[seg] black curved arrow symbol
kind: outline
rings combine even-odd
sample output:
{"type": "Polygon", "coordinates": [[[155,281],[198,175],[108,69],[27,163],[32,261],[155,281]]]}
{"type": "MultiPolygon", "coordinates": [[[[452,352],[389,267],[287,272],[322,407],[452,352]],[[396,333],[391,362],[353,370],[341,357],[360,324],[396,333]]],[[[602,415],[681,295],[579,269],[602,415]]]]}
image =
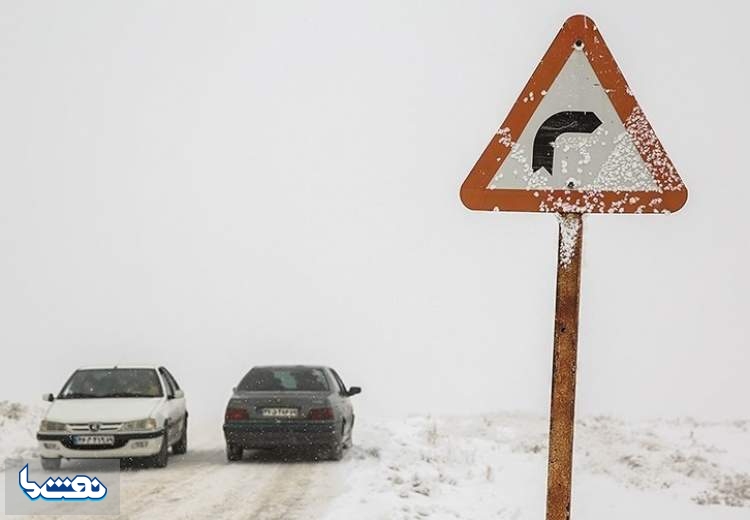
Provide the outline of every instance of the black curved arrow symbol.
{"type": "Polygon", "coordinates": [[[563,111],[555,114],[546,119],[537,132],[534,138],[532,168],[534,173],[543,167],[552,175],[554,154],[554,142],[559,135],[566,133],[591,133],[603,123],[594,112],[572,111],[563,111]]]}

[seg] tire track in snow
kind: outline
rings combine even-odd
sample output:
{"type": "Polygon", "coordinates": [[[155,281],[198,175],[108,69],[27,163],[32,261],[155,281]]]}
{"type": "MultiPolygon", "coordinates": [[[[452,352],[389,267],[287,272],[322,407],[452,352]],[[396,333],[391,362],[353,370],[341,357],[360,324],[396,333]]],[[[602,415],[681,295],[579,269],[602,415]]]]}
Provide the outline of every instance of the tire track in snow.
{"type": "Polygon", "coordinates": [[[178,458],[171,456],[169,466],[163,469],[147,468],[123,472],[121,480],[121,514],[127,518],[151,518],[155,517],[176,518],[189,518],[194,504],[194,498],[202,496],[203,501],[198,504],[213,500],[213,495],[206,495],[207,483],[222,479],[223,462],[223,452],[219,448],[210,450],[196,450],[178,458]]]}
{"type": "Polygon", "coordinates": [[[124,491],[121,505],[122,517],[137,520],[157,517],[186,519],[209,518],[233,520],[305,520],[319,517],[338,489],[338,463],[312,462],[307,459],[280,460],[275,454],[259,452],[246,456],[243,461],[229,464],[225,461],[223,451],[215,449],[199,454],[197,460],[187,455],[175,469],[171,465],[165,470],[142,470],[130,475],[124,491]]]}
{"type": "Polygon", "coordinates": [[[313,467],[308,466],[304,467],[296,465],[280,468],[276,475],[263,490],[253,511],[244,518],[256,520],[292,520],[297,518],[297,513],[310,502],[305,500],[308,495],[309,488],[313,479],[310,473],[314,473],[313,467]]]}

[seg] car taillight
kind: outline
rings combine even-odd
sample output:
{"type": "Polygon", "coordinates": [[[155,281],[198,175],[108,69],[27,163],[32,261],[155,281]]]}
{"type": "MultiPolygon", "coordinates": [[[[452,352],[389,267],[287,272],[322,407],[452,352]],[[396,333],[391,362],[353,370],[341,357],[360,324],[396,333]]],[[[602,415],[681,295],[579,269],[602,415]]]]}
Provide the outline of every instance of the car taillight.
{"type": "Polygon", "coordinates": [[[225,413],[225,422],[241,421],[249,419],[248,411],[244,408],[228,408],[225,413]]]}
{"type": "Polygon", "coordinates": [[[334,412],[332,408],[316,408],[309,410],[307,418],[310,420],[334,420],[334,412]]]}

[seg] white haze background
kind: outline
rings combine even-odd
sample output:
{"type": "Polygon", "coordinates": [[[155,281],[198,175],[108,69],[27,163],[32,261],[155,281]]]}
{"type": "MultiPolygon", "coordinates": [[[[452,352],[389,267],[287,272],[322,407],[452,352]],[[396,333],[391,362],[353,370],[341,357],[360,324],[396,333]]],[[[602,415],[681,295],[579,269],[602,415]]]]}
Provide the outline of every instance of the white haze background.
{"type": "Polygon", "coordinates": [[[557,227],[554,216],[468,212],[458,200],[459,186],[497,128],[565,18],[580,11],[593,17],[691,193],[685,209],[673,216],[593,216],[586,219],[580,345],[578,412],[637,417],[694,415],[709,418],[747,417],[750,392],[747,295],[749,291],[747,129],[746,5],[729,1],[714,1],[710,9],[684,2],[312,2],[15,2],[0,3],[0,399],[35,401],[42,392],[58,390],[71,370],[85,364],[146,362],[167,364],[186,389],[193,416],[218,423],[231,388],[251,365],[265,363],[324,363],[337,367],[347,383],[365,387],[357,402],[360,415],[379,416],[416,412],[457,413],[517,409],[546,415],[549,400],[557,227]]]}

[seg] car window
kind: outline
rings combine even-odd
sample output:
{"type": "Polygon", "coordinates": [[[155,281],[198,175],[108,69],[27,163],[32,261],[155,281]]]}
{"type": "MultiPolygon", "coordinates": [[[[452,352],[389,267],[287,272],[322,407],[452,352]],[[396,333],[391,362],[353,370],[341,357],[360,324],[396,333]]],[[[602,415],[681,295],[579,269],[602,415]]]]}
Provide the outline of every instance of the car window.
{"type": "Polygon", "coordinates": [[[170,399],[174,397],[174,387],[169,377],[168,376],[164,367],[159,367],[159,371],[161,374],[164,381],[165,386],[167,390],[167,395],[170,399]]]}
{"type": "Polygon", "coordinates": [[[87,369],[77,370],[68,380],[59,395],[59,399],[124,397],[163,397],[163,392],[157,372],[152,369],[87,369]]]}
{"type": "Polygon", "coordinates": [[[346,393],[347,392],[347,388],[338,374],[334,369],[331,369],[331,373],[332,373],[342,393],[346,393]]]}
{"type": "Polygon", "coordinates": [[[257,367],[250,370],[238,386],[238,390],[243,391],[328,391],[329,387],[325,374],[321,369],[313,368],[277,368],[257,367]]]}

